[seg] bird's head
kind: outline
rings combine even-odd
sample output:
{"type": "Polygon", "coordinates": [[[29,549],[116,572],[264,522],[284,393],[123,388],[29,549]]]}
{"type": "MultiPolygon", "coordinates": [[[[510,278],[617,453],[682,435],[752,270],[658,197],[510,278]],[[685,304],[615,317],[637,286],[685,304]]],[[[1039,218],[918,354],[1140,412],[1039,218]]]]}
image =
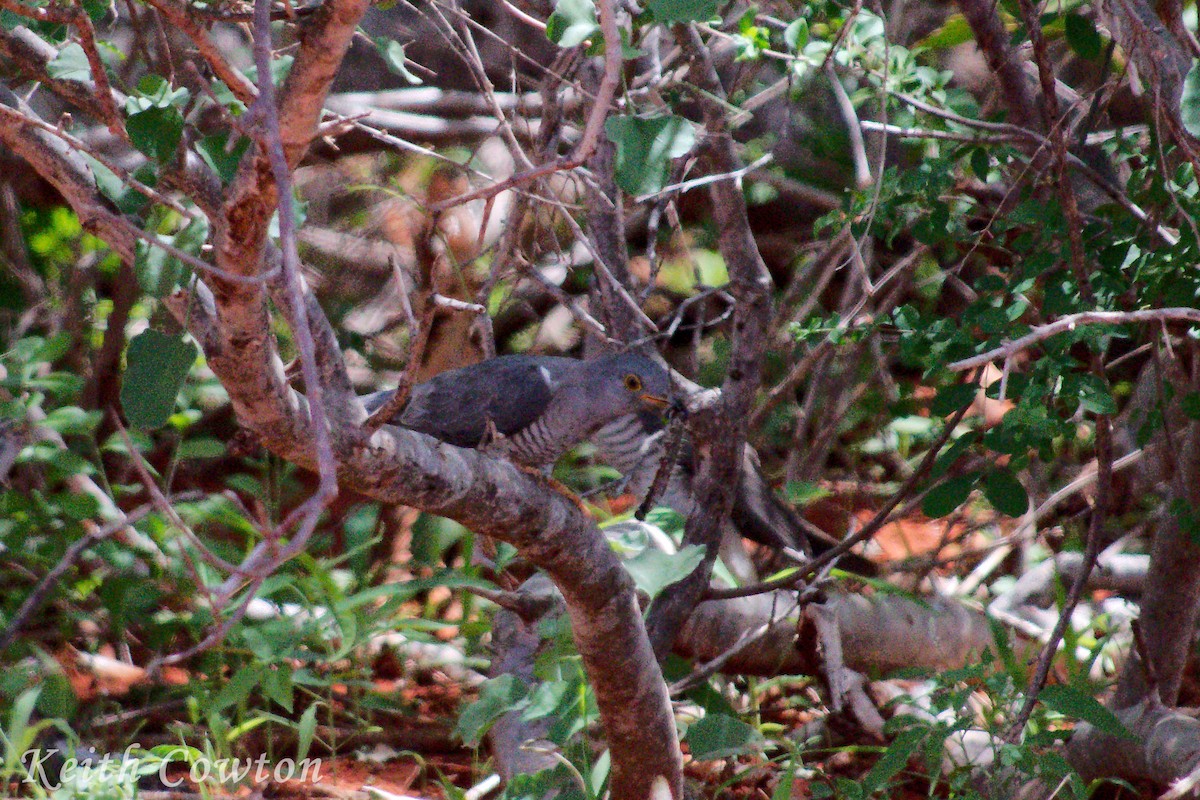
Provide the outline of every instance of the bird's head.
{"type": "Polygon", "coordinates": [[[646,410],[651,410],[660,414],[671,405],[672,389],[669,375],[663,367],[646,357],[633,352],[599,358],[592,365],[593,388],[597,389],[597,400],[615,416],[646,410]]]}

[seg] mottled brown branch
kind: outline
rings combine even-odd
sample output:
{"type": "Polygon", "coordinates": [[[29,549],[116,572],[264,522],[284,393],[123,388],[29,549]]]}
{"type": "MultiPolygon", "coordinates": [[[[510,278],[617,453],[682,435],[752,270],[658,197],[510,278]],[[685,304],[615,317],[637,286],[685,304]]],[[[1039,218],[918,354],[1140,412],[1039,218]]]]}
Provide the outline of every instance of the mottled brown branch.
{"type": "MultiPolygon", "coordinates": [[[[365,0],[331,0],[304,21],[299,31],[300,45],[287,80],[281,90],[278,106],[279,126],[288,167],[294,168],[313,140],[322,114],[322,107],[330,85],[368,4],[365,0]]],[[[277,187],[272,177],[267,151],[261,148],[244,158],[238,173],[228,190],[224,209],[214,222],[214,247],[217,265],[230,272],[250,274],[259,271],[268,224],[278,202],[277,187]]],[[[241,303],[261,303],[261,295],[242,294],[241,303]]]]}
{"type": "Polygon", "coordinates": [[[1104,0],[1096,5],[1099,17],[1109,29],[1114,39],[1129,56],[1142,82],[1149,87],[1156,113],[1163,115],[1174,138],[1189,155],[1194,164],[1197,160],[1196,141],[1186,129],[1180,117],[1180,99],[1182,95],[1184,79],[1190,69],[1192,60],[1189,46],[1174,36],[1151,4],[1142,0],[1104,0]]]}
{"type": "MultiPolygon", "coordinates": [[[[25,78],[39,81],[53,93],[97,120],[103,119],[103,109],[98,99],[95,84],[85,81],[49,77],[46,67],[57,55],[57,51],[27,28],[19,26],[10,31],[0,30],[0,54],[14,63],[25,78]]],[[[123,97],[117,94],[116,102],[123,102],[123,97]]]]}
{"type": "Polygon", "coordinates": [[[75,5],[71,24],[78,30],[78,42],[85,53],[96,89],[96,97],[98,101],[103,121],[112,134],[123,141],[128,139],[113,93],[104,64],[101,59],[95,37],[95,31],[90,17],[81,5],[75,5]]]}
{"type": "Polygon", "coordinates": [[[1025,71],[1009,43],[1010,36],[998,16],[998,5],[991,0],[959,0],[959,5],[989,66],[996,75],[1000,85],[1000,91],[1006,104],[1011,110],[1017,124],[1023,127],[1037,127],[1042,120],[1025,71]]]}
{"type": "Polygon", "coordinates": [[[185,34],[217,78],[224,82],[236,98],[246,106],[252,105],[257,97],[257,91],[253,84],[238,70],[231,64],[226,56],[209,36],[206,27],[195,18],[191,9],[173,0],[147,0],[148,4],[157,10],[171,25],[185,34]]]}

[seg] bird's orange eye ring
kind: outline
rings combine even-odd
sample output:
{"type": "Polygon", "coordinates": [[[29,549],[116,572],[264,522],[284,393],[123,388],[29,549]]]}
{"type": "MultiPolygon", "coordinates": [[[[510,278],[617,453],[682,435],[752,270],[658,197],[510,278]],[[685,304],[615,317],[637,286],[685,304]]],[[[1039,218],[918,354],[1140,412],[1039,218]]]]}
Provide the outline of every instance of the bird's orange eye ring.
{"type": "Polygon", "coordinates": [[[640,377],[635,374],[630,373],[625,375],[624,380],[624,385],[626,389],[632,392],[638,392],[642,390],[643,386],[640,377]]]}

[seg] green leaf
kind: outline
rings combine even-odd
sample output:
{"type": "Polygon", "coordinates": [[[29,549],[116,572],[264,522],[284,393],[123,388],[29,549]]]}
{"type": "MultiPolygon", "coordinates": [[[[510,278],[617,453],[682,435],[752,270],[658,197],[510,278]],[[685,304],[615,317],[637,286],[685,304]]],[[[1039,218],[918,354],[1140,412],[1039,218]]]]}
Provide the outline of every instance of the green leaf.
{"type": "Polygon", "coordinates": [[[934,415],[940,417],[949,416],[974,401],[978,391],[978,387],[972,383],[956,384],[940,389],[930,405],[930,412],[934,415]]]}
{"type": "Polygon", "coordinates": [[[405,62],[405,47],[398,42],[384,37],[377,37],[373,40],[377,50],[392,72],[404,78],[409,84],[416,85],[422,84],[422,80],[408,69],[405,62]]]}
{"type": "MultiPolygon", "coordinates": [[[[162,297],[171,292],[189,273],[187,265],[164,249],[140,239],[136,245],[134,269],[140,286],[148,295],[162,297]]],[[[208,236],[208,223],[204,217],[192,221],[173,236],[160,235],[158,239],[189,255],[198,256],[208,236]]]]}
{"type": "Polygon", "coordinates": [[[293,704],[294,694],[292,680],[292,669],[284,664],[274,669],[270,669],[264,674],[262,684],[264,692],[270,699],[282,707],[290,714],[293,710],[293,704]]]}
{"type": "MultiPolygon", "coordinates": [[[[592,797],[599,797],[604,796],[603,788],[611,771],[611,751],[606,748],[596,760],[591,773],[589,782],[592,793],[592,797]]],[[[543,793],[534,796],[545,796],[543,793]]]]}
{"type": "Polygon", "coordinates": [[[239,137],[231,148],[228,144],[229,134],[223,132],[203,138],[196,143],[196,149],[202,159],[220,178],[224,185],[230,183],[244,154],[250,145],[250,140],[245,137],[239,137]]]}
{"type": "Polygon", "coordinates": [[[900,733],[887,748],[884,753],[861,782],[862,796],[866,797],[881,789],[896,775],[907,766],[908,761],[926,737],[928,731],[917,728],[910,728],[900,733]]]}
{"type": "Polygon", "coordinates": [[[1189,392],[1182,397],[1180,401],[1180,407],[1183,414],[1190,419],[1195,420],[1200,420],[1200,393],[1196,392],[1189,392]]]}
{"type": "Polygon", "coordinates": [[[971,29],[963,14],[951,14],[942,24],[914,46],[914,48],[927,48],[935,50],[947,50],[970,41],[974,38],[971,29]]]}
{"type": "Polygon", "coordinates": [[[23,692],[12,706],[7,723],[5,740],[7,744],[5,764],[17,764],[27,747],[25,740],[28,732],[32,715],[42,687],[34,687],[23,692]]]}
{"type": "Polygon", "coordinates": [[[1001,513],[1011,517],[1017,517],[1023,515],[1028,509],[1028,496],[1023,486],[1010,468],[1001,467],[992,471],[985,476],[982,487],[984,495],[994,508],[1001,513]]]}
{"type": "Polygon", "coordinates": [[[251,663],[234,673],[211,702],[209,708],[213,711],[218,711],[240,703],[248,697],[251,691],[258,686],[263,675],[263,667],[259,664],[251,663]]]}
{"type": "Polygon", "coordinates": [[[671,159],[686,155],[694,145],[696,136],[695,126],[683,117],[669,116],[645,118],[621,116],[609,118],[605,124],[606,135],[616,146],[616,183],[628,194],[636,196],[656,193],[664,187],[669,176],[671,159]]]}
{"type": "Polygon", "coordinates": [[[72,344],[70,335],[64,331],[41,341],[30,357],[30,361],[39,361],[54,362],[66,354],[71,348],[72,344]]]}
{"type": "Polygon", "coordinates": [[[1067,717],[1089,723],[1103,733],[1135,741],[1137,737],[1125,727],[1115,715],[1092,696],[1072,687],[1064,685],[1050,685],[1043,687],[1037,698],[1047,707],[1067,717]]]}
{"type": "Polygon", "coordinates": [[[578,690],[578,683],[574,681],[544,681],[538,684],[530,694],[528,705],[521,714],[522,721],[532,721],[550,716],[560,709],[568,698],[568,694],[578,690]]]}
{"type": "Polygon", "coordinates": [[[809,41],[810,32],[807,20],[802,17],[793,21],[785,28],[784,35],[784,41],[791,50],[796,51],[802,51],[809,41]]]}
{"type": "Polygon", "coordinates": [[[202,438],[184,441],[180,444],[176,452],[176,457],[185,460],[218,458],[224,456],[227,450],[225,443],[219,440],[211,438],[202,438]]]}
{"type": "Polygon", "coordinates": [[[101,411],[93,411],[89,412],[73,405],[52,410],[40,424],[65,435],[90,435],[98,424],[102,415],[101,411]]]}
{"type": "Polygon", "coordinates": [[[793,796],[794,782],[798,766],[797,759],[788,759],[787,766],[783,771],[779,778],[775,789],[772,794],[771,800],[791,800],[793,796]]]}
{"type": "Polygon", "coordinates": [[[147,430],[157,428],[166,423],[174,407],[180,388],[198,354],[196,346],[189,341],[148,328],[132,340],[127,351],[127,363],[120,394],[121,403],[131,424],[147,430]]]}
{"type": "Polygon", "coordinates": [[[1169,509],[1177,524],[1183,532],[1185,532],[1193,543],[1200,544],[1200,515],[1193,510],[1187,500],[1183,498],[1177,498],[1169,504],[1169,509]]]}
{"type": "Polygon", "coordinates": [[[959,507],[966,500],[979,477],[978,472],[949,479],[930,490],[922,502],[922,511],[926,516],[936,519],[947,515],[959,507]]]}
{"type": "Polygon", "coordinates": [[[578,46],[593,36],[599,29],[593,0],[558,0],[554,11],[547,20],[546,34],[549,40],[561,47],[566,48],[578,46]]]}
{"type": "Polygon", "coordinates": [[[1102,39],[1093,21],[1076,12],[1066,14],[1064,32],[1067,43],[1076,54],[1085,59],[1094,60],[1100,57],[1103,49],[1102,39]]]}
{"type": "Polygon", "coordinates": [[[1081,405],[1085,410],[1098,414],[1110,415],[1117,413],[1117,403],[1105,382],[1096,376],[1092,375],[1081,375],[1079,379],[1079,397],[1081,405]]]}
{"type": "Polygon", "coordinates": [[[163,76],[150,74],[143,77],[138,83],[136,90],[139,97],[127,99],[127,112],[131,114],[153,107],[173,106],[182,109],[190,101],[191,93],[186,87],[175,87],[163,76]]]}
{"type": "Polygon", "coordinates": [[[78,707],[77,697],[70,683],[63,673],[53,673],[42,678],[41,693],[38,699],[37,710],[46,717],[68,719],[74,716],[78,707]]]}
{"type": "Polygon", "coordinates": [[[689,728],[686,737],[693,759],[701,761],[718,759],[746,753],[756,749],[762,737],[754,727],[733,717],[719,714],[710,714],[689,728]]]}
{"type": "Polygon", "coordinates": [[[180,112],[172,106],[154,106],[129,116],[126,122],[126,129],[132,145],[147,156],[161,162],[173,159],[182,137],[184,122],[180,112]]]}
{"type": "Polygon", "coordinates": [[[1200,137],[1200,60],[1193,59],[1192,65],[1185,78],[1180,103],[1180,116],[1184,126],[1191,135],[1200,137]]]}
{"type": "Polygon", "coordinates": [[[484,683],[480,690],[478,700],[461,712],[454,733],[458,737],[469,747],[477,746],[492,723],[500,716],[519,707],[526,694],[526,685],[512,674],[505,674],[484,683]]]}
{"type": "Polygon", "coordinates": [[[63,514],[72,519],[81,521],[89,519],[94,519],[100,510],[99,501],[91,495],[80,493],[63,493],[55,498],[59,507],[63,514]]]}
{"type": "Polygon", "coordinates": [[[647,6],[657,23],[670,24],[690,22],[706,22],[717,16],[718,0],[649,0],[647,6]]]}
{"type": "Polygon", "coordinates": [[[802,507],[832,495],[831,491],[826,487],[816,483],[793,481],[788,481],[783,488],[784,496],[790,504],[802,507]]]}
{"type": "Polygon", "coordinates": [[[316,717],[319,704],[314,702],[304,712],[298,724],[298,738],[296,760],[301,761],[306,758],[315,735],[316,717]]]}
{"type": "Polygon", "coordinates": [[[990,165],[990,156],[986,149],[981,147],[973,149],[970,158],[970,164],[973,172],[980,181],[987,182],[990,165]]]}
{"type": "Polygon", "coordinates": [[[90,81],[92,77],[90,66],[86,54],[81,45],[73,42],[60,49],[56,57],[46,64],[47,74],[52,78],[64,80],[90,81]]]}
{"type": "Polygon", "coordinates": [[[634,558],[625,561],[625,566],[633,578],[637,587],[646,593],[653,599],[665,588],[689,575],[704,559],[704,547],[696,545],[690,545],[673,554],[668,554],[649,546],[634,558]]]}

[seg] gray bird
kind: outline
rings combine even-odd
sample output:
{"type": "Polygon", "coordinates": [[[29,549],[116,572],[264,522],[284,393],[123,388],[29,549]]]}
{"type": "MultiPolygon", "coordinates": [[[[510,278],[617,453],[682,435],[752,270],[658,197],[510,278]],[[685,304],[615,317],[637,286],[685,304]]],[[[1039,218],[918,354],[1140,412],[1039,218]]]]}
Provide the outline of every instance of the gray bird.
{"type": "MultiPolygon", "coordinates": [[[[456,446],[497,450],[525,466],[544,467],[553,464],[566,452],[615,419],[641,412],[662,412],[670,404],[671,384],[667,370],[646,357],[632,352],[582,361],[568,358],[521,355],[504,356],[442,373],[414,388],[409,403],[394,422],[456,446]]],[[[380,407],[392,392],[379,392],[362,398],[369,413],[380,407]]]]}

